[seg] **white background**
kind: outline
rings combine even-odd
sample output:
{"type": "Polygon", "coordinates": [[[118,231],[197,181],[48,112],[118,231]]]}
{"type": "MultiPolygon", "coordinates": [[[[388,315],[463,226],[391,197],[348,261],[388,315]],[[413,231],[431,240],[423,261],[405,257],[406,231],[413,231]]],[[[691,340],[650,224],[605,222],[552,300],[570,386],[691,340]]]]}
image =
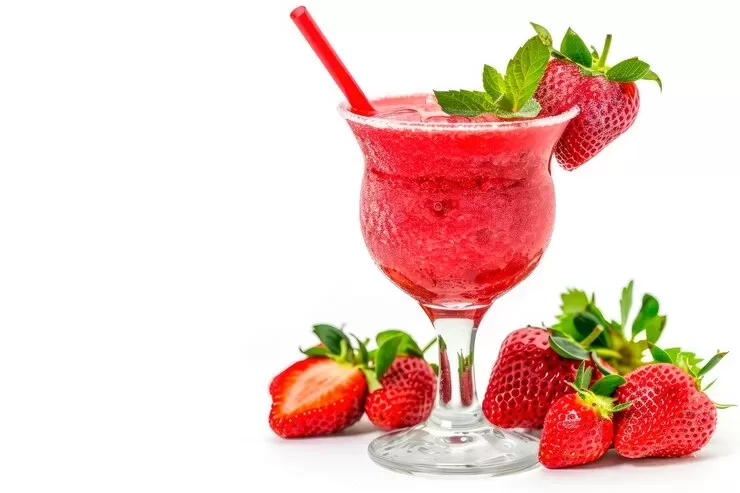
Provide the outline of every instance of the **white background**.
{"type": "MultiPolygon", "coordinates": [[[[291,1],[4,1],[0,2],[0,492],[263,491],[259,484],[302,491],[376,491],[469,489],[473,491],[543,488],[564,492],[619,481],[619,487],[678,482],[715,486],[737,465],[738,410],[722,411],[714,440],[694,458],[627,462],[613,457],[589,468],[556,472],[539,470],[510,477],[455,483],[407,478],[373,466],[364,451],[375,432],[364,423],[342,437],[297,441],[280,440],[267,428],[269,378],[299,357],[297,346],[313,343],[309,327],[316,322],[344,323],[360,335],[398,326],[426,341],[433,333],[421,310],[377,271],[365,249],[358,225],[358,195],[363,166],[356,142],[334,109],[341,96],[289,19],[291,1]]],[[[556,228],[549,251],[533,275],[495,305],[480,327],[477,358],[481,392],[503,336],[519,326],[553,320],[562,288],[574,286],[596,291],[609,313],[616,313],[620,287],[634,277],[637,291],[655,293],[669,317],[665,345],[683,344],[707,355],[719,348],[735,351],[715,371],[720,380],[710,393],[715,400],[740,402],[736,383],[740,362],[737,281],[740,271],[737,243],[740,175],[737,153],[740,69],[736,62],[737,28],[731,2],[583,1],[313,1],[307,5],[369,95],[477,86],[483,62],[502,67],[530,33],[529,19],[548,26],[558,39],[569,25],[599,48],[607,31],[615,34],[611,61],[639,54],[666,82],[662,95],[652,82],[641,83],[642,109],[634,128],[578,172],[554,171],[558,199],[556,228]]]]}

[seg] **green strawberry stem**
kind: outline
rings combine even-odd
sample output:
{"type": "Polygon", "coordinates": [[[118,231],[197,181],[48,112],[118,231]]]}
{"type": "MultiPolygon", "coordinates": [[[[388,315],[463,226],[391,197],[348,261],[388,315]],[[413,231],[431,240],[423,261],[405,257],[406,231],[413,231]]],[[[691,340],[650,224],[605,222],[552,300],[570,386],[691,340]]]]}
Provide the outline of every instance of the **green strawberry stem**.
{"type": "Polygon", "coordinates": [[[589,335],[580,342],[581,346],[585,349],[588,349],[593,342],[600,336],[604,329],[600,326],[596,326],[589,334],[589,335]]]}
{"type": "Polygon", "coordinates": [[[434,338],[422,348],[422,354],[424,354],[437,342],[437,338],[436,337],[434,338]]]}
{"type": "Polygon", "coordinates": [[[598,61],[597,68],[600,69],[604,69],[606,65],[606,61],[608,56],[612,40],[612,34],[608,34],[606,37],[602,52],[600,57],[598,61]]]}

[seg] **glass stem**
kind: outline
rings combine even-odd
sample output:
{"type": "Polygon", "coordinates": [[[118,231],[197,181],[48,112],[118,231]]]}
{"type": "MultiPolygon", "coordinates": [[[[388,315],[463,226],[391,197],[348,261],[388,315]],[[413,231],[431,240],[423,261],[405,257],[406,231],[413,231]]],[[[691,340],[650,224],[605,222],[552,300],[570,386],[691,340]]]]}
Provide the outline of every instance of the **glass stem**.
{"type": "Polygon", "coordinates": [[[488,307],[469,310],[445,310],[424,306],[433,323],[438,336],[439,359],[438,394],[435,407],[430,418],[432,424],[449,429],[470,427],[480,423],[483,419],[476,392],[474,365],[474,348],[476,332],[481,317],[488,307]]]}

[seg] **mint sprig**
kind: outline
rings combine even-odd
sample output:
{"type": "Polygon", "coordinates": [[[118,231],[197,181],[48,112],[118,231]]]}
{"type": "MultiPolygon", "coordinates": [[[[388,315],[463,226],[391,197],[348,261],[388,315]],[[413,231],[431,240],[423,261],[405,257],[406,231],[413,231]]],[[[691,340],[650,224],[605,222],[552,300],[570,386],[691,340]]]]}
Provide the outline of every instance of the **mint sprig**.
{"type": "Polygon", "coordinates": [[[501,75],[495,68],[489,65],[484,65],[483,74],[483,83],[484,91],[456,90],[442,91],[433,91],[443,111],[451,115],[474,116],[490,112],[501,118],[529,118],[537,116],[541,108],[533,96],[546,69],[550,56],[550,48],[544,44],[541,36],[535,36],[528,40],[508,63],[505,75],[501,75]]]}
{"type": "Polygon", "coordinates": [[[590,50],[584,41],[573,29],[569,28],[562,40],[559,51],[553,48],[552,36],[546,28],[538,24],[530,23],[540,39],[549,49],[553,56],[566,59],[578,65],[584,75],[593,76],[603,76],[612,81],[621,83],[634,82],[638,80],[648,80],[655,81],[662,91],[662,82],[658,75],[650,69],[650,65],[646,62],[635,57],[624,60],[611,67],[606,64],[612,40],[611,34],[606,36],[604,46],[600,55],[597,49],[591,46],[590,50]]]}

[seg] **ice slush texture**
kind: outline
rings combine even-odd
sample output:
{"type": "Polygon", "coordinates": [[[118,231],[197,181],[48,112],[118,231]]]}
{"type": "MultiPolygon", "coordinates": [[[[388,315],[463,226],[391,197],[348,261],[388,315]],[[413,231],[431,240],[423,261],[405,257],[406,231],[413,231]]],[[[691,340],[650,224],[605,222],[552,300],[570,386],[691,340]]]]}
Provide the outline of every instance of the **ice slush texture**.
{"type": "MultiPolygon", "coordinates": [[[[361,193],[361,227],[366,244],[375,262],[394,283],[422,303],[438,305],[487,304],[525,278],[539,262],[551,237],[555,212],[554,193],[549,164],[553,147],[567,124],[567,119],[546,125],[517,124],[503,126],[494,124],[474,130],[453,125],[432,131],[401,125],[374,125],[348,119],[365,157],[365,171],[361,193]]],[[[397,110],[401,107],[428,105],[422,96],[374,101],[376,108],[397,110]]]]}

